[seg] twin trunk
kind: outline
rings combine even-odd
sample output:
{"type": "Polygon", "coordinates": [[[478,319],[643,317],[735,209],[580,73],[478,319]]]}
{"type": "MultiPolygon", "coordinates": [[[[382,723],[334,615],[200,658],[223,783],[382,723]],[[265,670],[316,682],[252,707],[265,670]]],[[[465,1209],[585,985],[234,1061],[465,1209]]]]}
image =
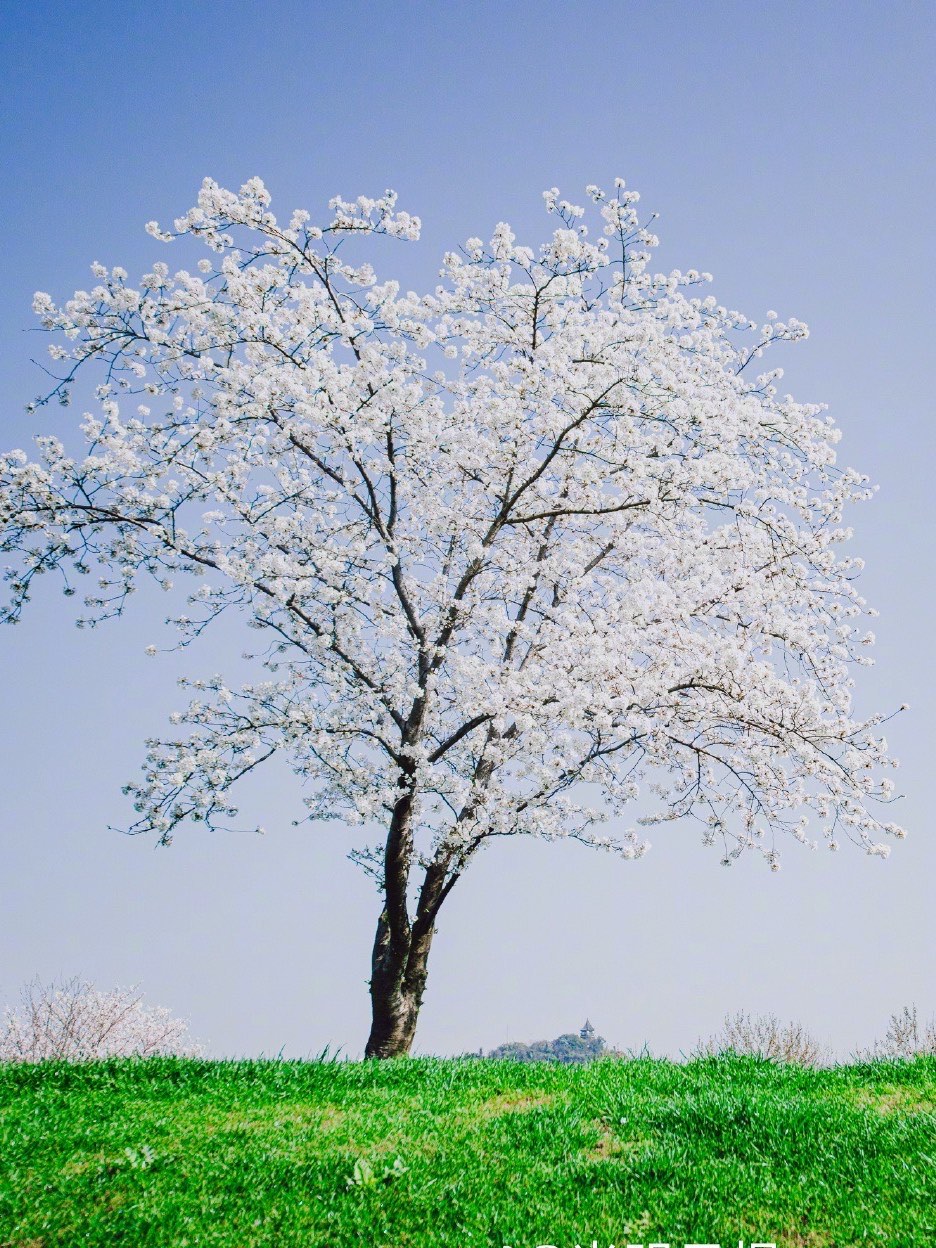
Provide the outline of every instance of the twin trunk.
{"type": "MultiPolygon", "coordinates": [[[[372,1006],[372,1025],[365,1051],[365,1057],[384,1058],[405,1055],[411,1050],[427,977],[427,965],[438,911],[481,838],[457,855],[440,850],[426,868],[414,913],[411,921],[408,900],[413,853],[412,821],[414,797],[409,778],[401,782],[402,791],[394,807],[387,839],[384,864],[384,907],[379,919],[373,948],[370,987],[372,1006]]],[[[477,768],[475,780],[487,780],[491,770],[490,763],[477,768]]],[[[465,806],[463,818],[473,813],[474,803],[465,806]]]]}
{"type": "Polygon", "coordinates": [[[427,963],[433,932],[431,923],[427,926],[416,923],[411,932],[392,934],[386,908],[379,918],[373,951],[370,990],[372,1005],[372,1025],[365,1052],[367,1058],[386,1058],[408,1054],[412,1046],[427,976],[427,963]]]}

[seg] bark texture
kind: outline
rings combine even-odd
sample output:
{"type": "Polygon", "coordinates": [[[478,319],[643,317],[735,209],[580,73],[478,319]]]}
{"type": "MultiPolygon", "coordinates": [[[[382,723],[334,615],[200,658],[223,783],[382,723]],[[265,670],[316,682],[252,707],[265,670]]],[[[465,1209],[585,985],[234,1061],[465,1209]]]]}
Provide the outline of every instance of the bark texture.
{"type": "Polygon", "coordinates": [[[428,956],[432,932],[415,946],[411,941],[403,945],[394,945],[385,910],[378,921],[373,951],[370,990],[372,1006],[372,1025],[365,1052],[365,1057],[384,1058],[406,1055],[411,1050],[426,983],[428,956]]]}
{"type": "Polygon", "coordinates": [[[428,973],[428,959],[435,930],[434,924],[439,908],[458,877],[458,872],[449,872],[450,856],[444,855],[427,866],[412,922],[407,907],[407,889],[412,858],[412,847],[409,827],[412,799],[405,794],[397,804],[388,837],[385,864],[385,905],[378,921],[373,949],[370,988],[372,1007],[372,1025],[365,1051],[365,1057],[386,1058],[408,1054],[412,1046],[428,973]]]}

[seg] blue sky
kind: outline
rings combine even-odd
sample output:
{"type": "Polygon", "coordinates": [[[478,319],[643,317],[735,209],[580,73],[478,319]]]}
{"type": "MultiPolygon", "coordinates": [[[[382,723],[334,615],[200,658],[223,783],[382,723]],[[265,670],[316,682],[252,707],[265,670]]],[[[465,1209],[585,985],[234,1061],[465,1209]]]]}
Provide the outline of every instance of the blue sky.
{"type": "MultiPolygon", "coordinates": [[[[932,390],[935,8],[925,3],[487,3],[458,4],[6,2],[0,10],[3,281],[0,298],[5,447],[75,418],[57,410],[27,420],[22,407],[43,387],[29,303],[37,287],[62,298],[87,281],[93,259],[139,272],[165,253],[141,228],[149,218],[169,220],[190,205],[205,174],[231,186],[261,175],[281,212],[394,186],[402,207],[424,218],[423,241],[385,254],[387,269],[414,287],[434,282],[441,251],[506,219],[533,244],[549,229],[539,193],[556,184],[570,197],[622,174],[659,215],[660,264],[712,271],[719,300],[759,318],[769,307],[809,322],[812,337],[785,353],[786,385],[799,399],[825,401],[845,431],[841,455],[881,484],[877,499],[853,515],[867,598],[879,608],[877,664],[859,684],[859,709],[912,707],[890,725],[909,836],[885,864],[851,851],[822,856],[790,844],[777,877],[753,859],[725,871],[689,828],[658,829],[648,858],[624,864],[570,845],[504,844],[484,855],[442,911],[417,1048],[445,1053],[558,1034],[590,1017],[612,1043],[678,1053],[738,1007],[798,1018],[843,1053],[883,1032],[889,1012],[915,999],[924,1015],[936,1012],[932,967],[936,854],[929,800],[936,706],[932,640],[934,421],[932,390]]],[[[248,795],[267,838],[181,833],[167,852],[107,830],[128,820],[120,785],[138,770],[144,736],[161,731],[177,700],[178,659],[143,656],[163,606],[142,594],[127,619],[91,634],[76,631],[50,592],[18,628],[0,633],[4,715],[0,724],[0,913],[0,994],[10,998],[27,977],[81,974],[103,986],[141,981],[150,999],[188,1016],[216,1054],[317,1051],[327,1043],[360,1054],[366,1034],[368,960],[377,896],[344,857],[353,840],[338,825],[294,830],[289,775],[271,776],[248,795]]],[[[242,648],[234,634],[185,659],[187,670],[214,671],[242,648]]]]}

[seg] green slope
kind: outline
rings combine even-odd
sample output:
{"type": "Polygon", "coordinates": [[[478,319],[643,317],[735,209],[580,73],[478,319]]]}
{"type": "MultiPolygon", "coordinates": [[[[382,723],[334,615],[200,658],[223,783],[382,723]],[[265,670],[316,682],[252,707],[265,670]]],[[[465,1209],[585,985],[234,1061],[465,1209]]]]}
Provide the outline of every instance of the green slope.
{"type": "Polygon", "coordinates": [[[751,1058],[720,1058],[679,1065],[656,1060],[602,1061],[580,1067],[467,1060],[400,1060],[388,1063],[143,1061],[0,1068],[0,1245],[33,1248],[85,1246],[271,1248],[461,1248],[468,1245],[521,1248],[663,1243],[731,1245],[759,1240],[804,1248],[929,1248],[936,1243],[936,1058],[814,1070],[777,1066],[751,1058]]]}

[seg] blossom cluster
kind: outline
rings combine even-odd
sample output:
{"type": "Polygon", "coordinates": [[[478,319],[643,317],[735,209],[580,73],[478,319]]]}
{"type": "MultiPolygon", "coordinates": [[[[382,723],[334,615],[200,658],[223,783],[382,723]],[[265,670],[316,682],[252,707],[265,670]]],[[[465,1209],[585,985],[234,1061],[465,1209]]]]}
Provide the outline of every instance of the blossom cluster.
{"type": "MultiPolygon", "coordinates": [[[[767,351],[806,337],[805,324],[768,313],[759,324],[704,293],[710,274],[651,269],[656,238],[621,179],[610,193],[589,186],[585,207],[545,192],[557,228],[539,248],[519,244],[508,224],[445,255],[437,288],[423,295],[379,279],[359,252],[372,235],[416,239],[419,219],[397,210],[395,196],[332,201],[328,223],[315,227],[303,211],[279,225],[262,182],[255,178],[233,193],[206,179],[195,207],[154,238],[208,249],[191,271],[158,263],[133,287],[123,269],[95,267],[96,284],[59,306],[45,293],[34,301],[62,373],[55,397],[68,403],[79,369],[98,365],[97,409],[83,418],[84,452],[73,456],[56,436],[39,436],[35,459],[17,450],[0,457],[0,548],[9,555],[7,621],[18,620],[38,575],[57,575],[69,596],[91,575],[81,623],[119,615],[142,575],[170,590],[181,575],[194,587],[174,623],[186,645],[228,613],[240,613],[260,636],[257,680],[234,689],[220,675],[198,682],[171,735],[150,742],[142,776],[128,787],[143,829],[167,841],[185,819],[214,825],[235,815],[231,786],[270,757],[284,755],[305,786],[306,816],[369,825],[390,819],[405,792],[413,861],[441,863],[453,879],[479,846],[498,836],[570,837],[635,858],[646,850],[642,824],[690,818],[727,863],[752,848],[776,869],[780,834],[834,849],[845,838],[879,856],[902,830],[880,816],[894,791],[881,717],[854,719],[851,686],[874,637],[860,621],[871,613],[854,586],[862,561],[845,554],[847,506],[872,494],[866,477],[837,463],[838,430],[823,408],[779,392],[782,370],[756,364],[767,351]],[[608,826],[643,795],[653,795],[656,812],[622,835],[608,826]]],[[[379,877],[384,848],[358,852],[379,877]]]]}
{"type": "Polygon", "coordinates": [[[7,1007],[0,1022],[0,1061],[35,1062],[46,1060],[82,1061],[118,1057],[178,1056],[195,1057],[203,1050],[189,1038],[187,1024],[162,1007],[145,1006],[137,989],[99,990],[89,983],[74,979],[58,984],[46,985],[36,979],[24,987],[18,1007],[7,1007]]]}

